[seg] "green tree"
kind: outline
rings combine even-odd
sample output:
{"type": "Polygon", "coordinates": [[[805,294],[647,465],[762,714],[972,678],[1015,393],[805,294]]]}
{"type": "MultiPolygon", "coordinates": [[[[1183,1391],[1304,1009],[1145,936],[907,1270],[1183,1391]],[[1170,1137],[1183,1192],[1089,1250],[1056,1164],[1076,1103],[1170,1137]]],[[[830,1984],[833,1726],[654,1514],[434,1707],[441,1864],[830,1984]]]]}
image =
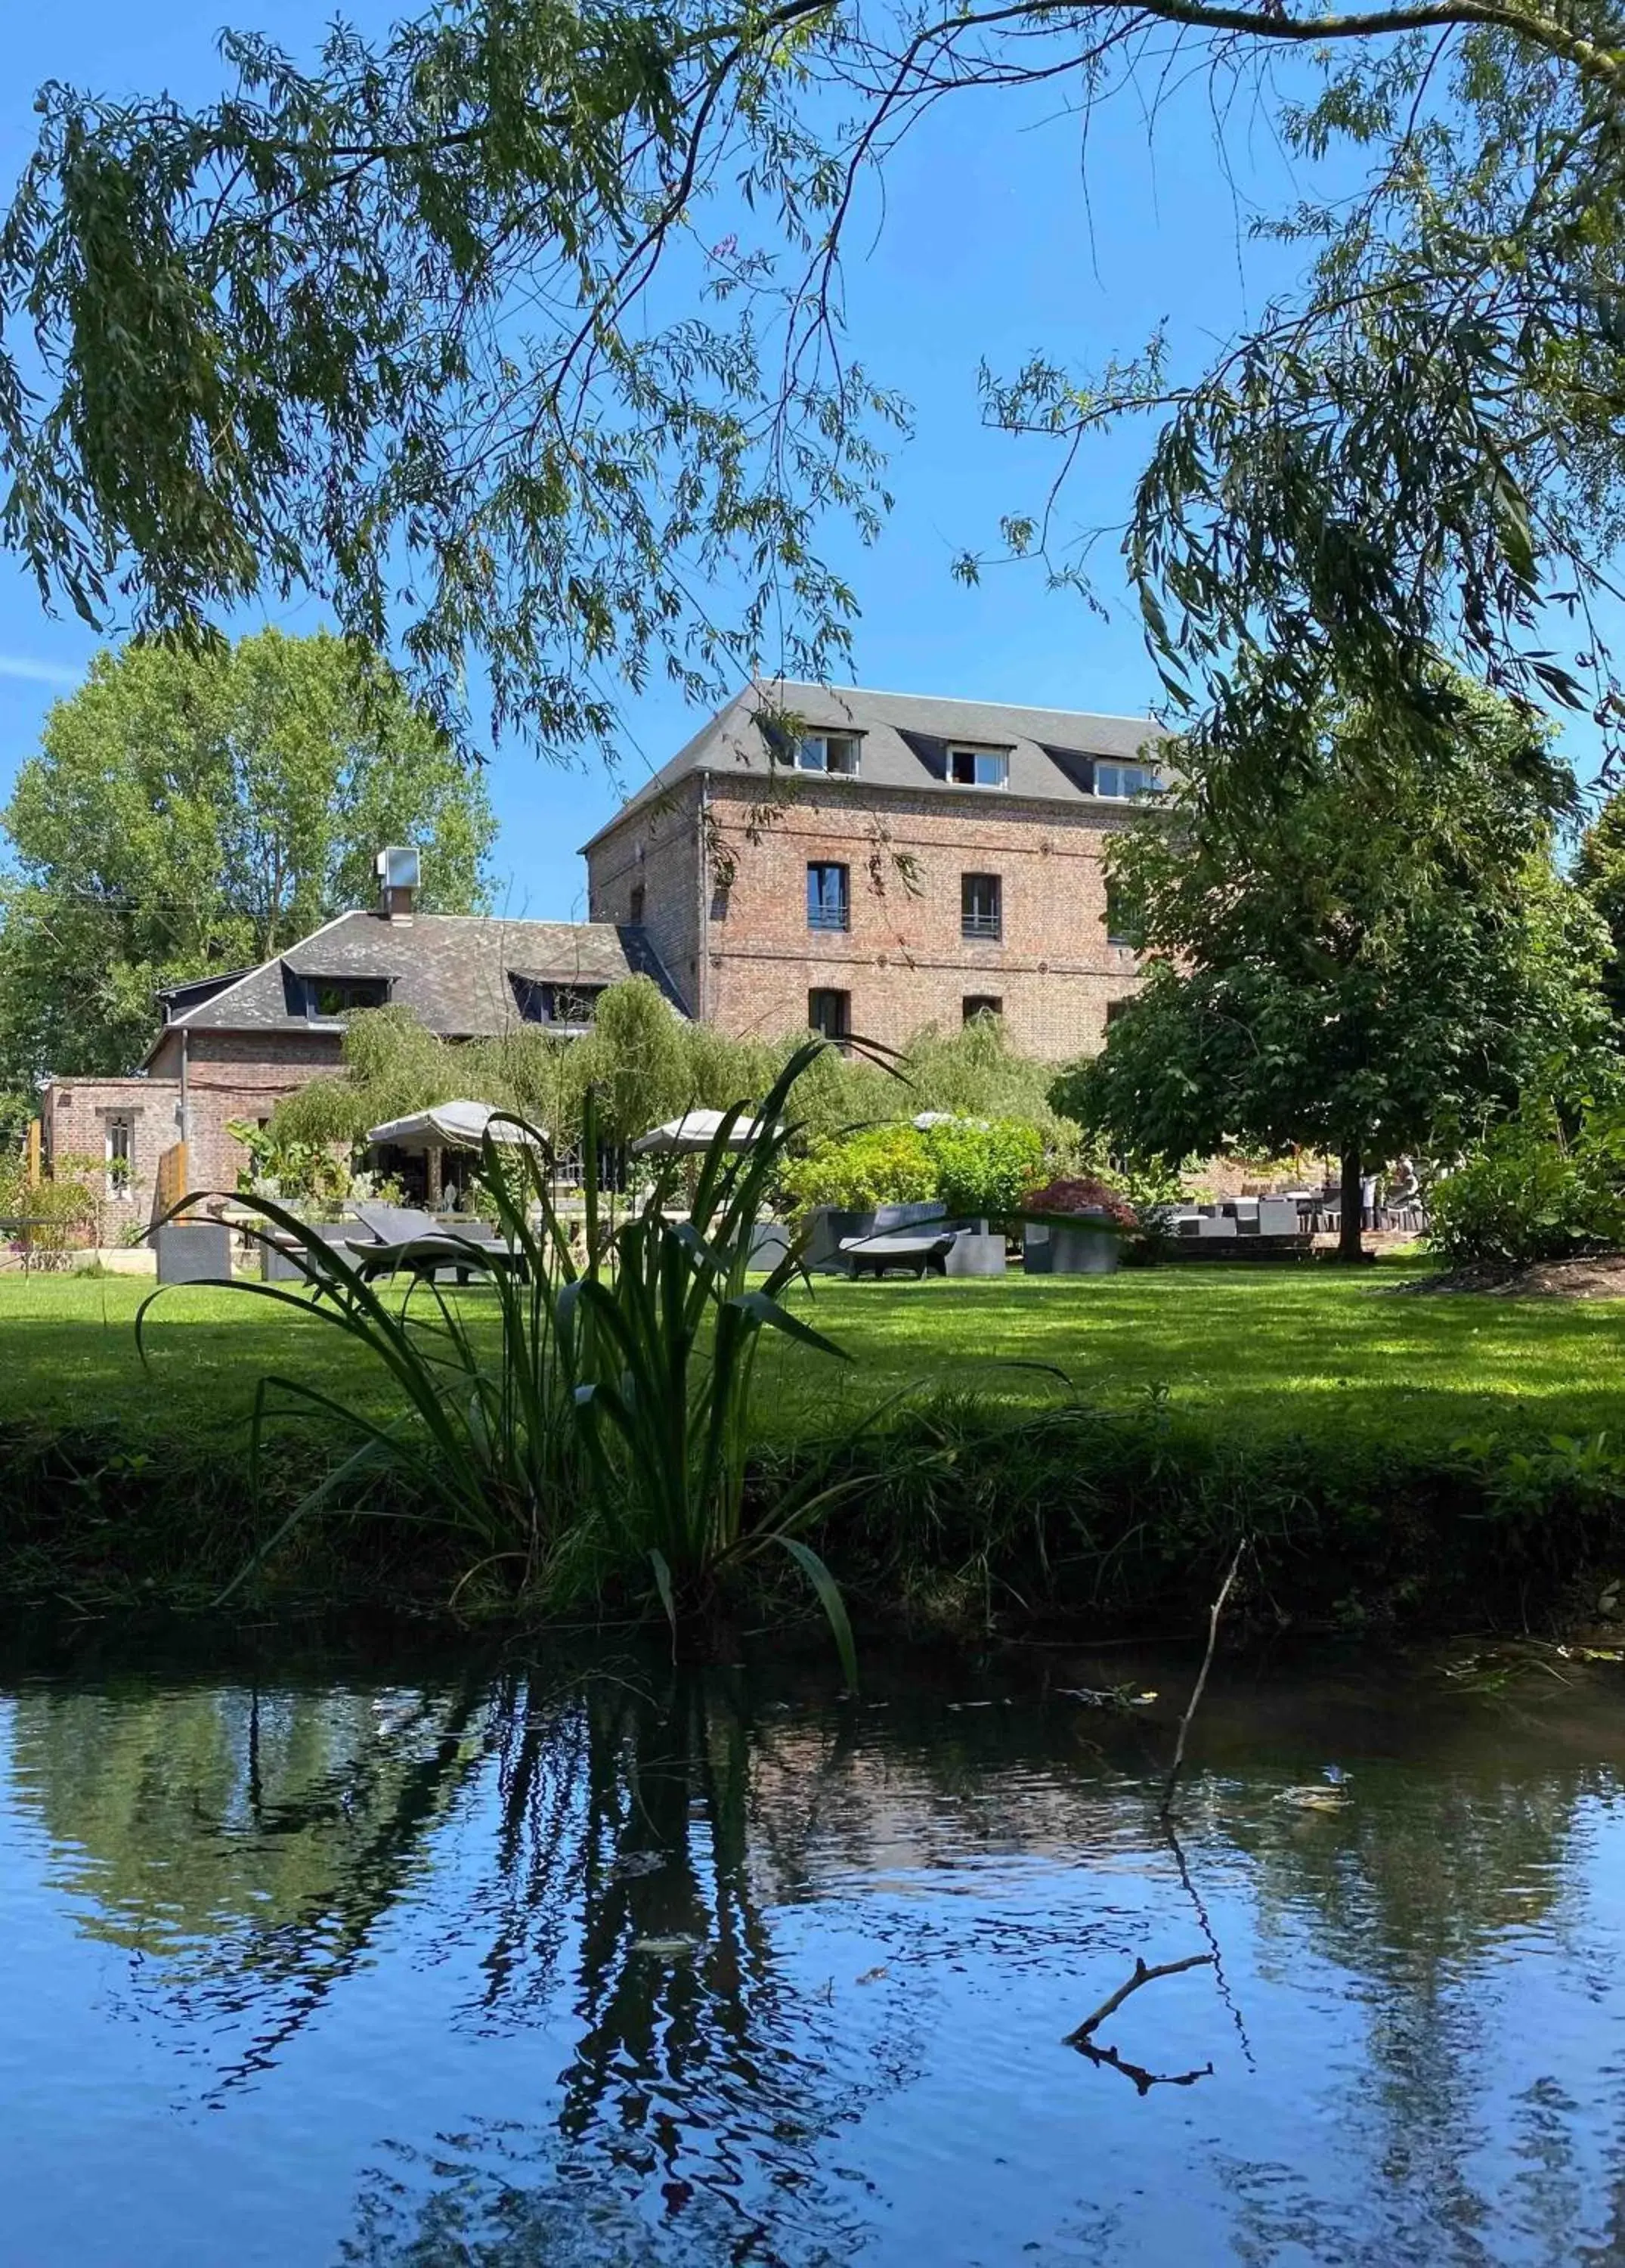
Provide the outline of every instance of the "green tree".
{"type": "MultiPolygon", "coordinates": [[[[607,669],[638,680],[658,659],[693,689],[768,657],[805,677],[842,658],[855,597],[819,548],[831,510],[871,530],[885,505],[880,446],[899,409],[841,339],[842,243],[877,210],[886,160],[919,117],[961,96],[981,106],[1063,77],[1085,110],[1157,100],[1170,70],[1209,69],[1220,107],[1245,73],[1309,183],[1272,225],[1314,254],[1307,281],[1188,382],[1166,342],[1091,381],[1040,359],[989,393],[993,416],[1066,448],[1125,411],[1164,420],[1126,540],[1153,647],[1174,691],[1261,760],[1308,684],[1326,676],[1429,727],[1427,652],[1452,644],[1506,681],[1572,698],[1570,673],[1533,645],[1543,596],[1591,590],[1616,531],[1625,24],[1607,0],[1401,0],[1343,12],[1284,0],[1031,0],[1001,11],[813,0],[721,8],[691,0],[450,0],[370,44],[342,26],[307,70],[261,38],[227,38],[228,93],[203,109],[44,90],[40,143],[0,239],[0,444],[11,473],[3,529],[42,585],[98,618],[116,584],[144,630],[300,588],[330,594],[343,628],[380,645],[394,627],[441,718],[464,724],[468,649],[484,654],[497,707],[554,744],[609,733],[607,669]],[[1336,144],[1336,201],[1314,202],[1312,169],[1336,144]],[[1232,679],[1249,654],[1273,657],[1236,705],[1232,679]],[[1270,66],[1291,54],[1305,75],[1279,84],[1270,66]]],[[[1004,540],[1017,551],[1041,542],[1045,515],[1010,514],[1004,540]]],[[[1607,657],[1583,619],[1578,640],[1607,680],[1607,657]]]]}
{"type": "Polygon", "coordinates": [[[138,1057],[156,1026],[155,985],[257,962],[347,908],[372,902],[374,854],[387,842],[422,845],[426,908],[461,912],[481,907],[494,822],[480,774],[460,759],[390,671],[331,635],[294,638],[270,630],[206,652],[140,645],[98,658],[86,685],[50,711],[39,754],[24,765],[3,815],[14,865],[0,880],[0,1084],[25,1085],[47,1072],[120,1072],[138,1057]]]}
{"type": "Polygon", "coordinates": [[[1404,766],[1381,746],[1387,725],[1364,711],[1321,711],[1314,761],[1281,774],[1268,799],[1241,799],[1227,766],[1187,770],[1161,813],[1138,821],[1118,852],[1117,875],[1137,913],[1150,965],[1143,992],[1111,1028],[1104,1051],[1062,1082],[1062,1102],[1130,1152],[1172,1157],[1239,1144],[1328,1148],[1342,1162],[1343,1255],[1359,1256],[1362,1170],[1468,1132],[1532,1086],[1552,1086],[1606,1051],[1607,1017],[1599,980],[1607,941],[1598,916],[1551,863],[1553,821],[1573,791],[1542,745],[1507,705],[1456,682],[1436,688],[1455,716],[1448,762],[1404,766]]]}
{"type": "Polygon", "coordinates": [[[1609,798],[1584,835],[1575,868],[1575,879],[1607,927],[1612,948],[1603,982],[1616,1020],[1625,1020],[1625,797],[1617,792],[1609,798]]]}

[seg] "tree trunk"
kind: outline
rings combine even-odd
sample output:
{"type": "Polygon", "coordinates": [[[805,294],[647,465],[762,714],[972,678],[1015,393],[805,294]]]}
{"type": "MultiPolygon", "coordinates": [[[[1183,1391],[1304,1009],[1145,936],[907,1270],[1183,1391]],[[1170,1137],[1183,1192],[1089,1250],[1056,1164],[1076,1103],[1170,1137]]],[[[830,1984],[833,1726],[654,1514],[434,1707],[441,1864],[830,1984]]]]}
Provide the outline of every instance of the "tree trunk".
{"type": "Polygon", "coordinates": [[[1344,1148],[1341,1160],[1341,1223],[1338,1252],[1340,1261],[1358,1263],[1364,1256],[1362,1237],[1362,1151],[1357,1145],[1344,1148]]]}

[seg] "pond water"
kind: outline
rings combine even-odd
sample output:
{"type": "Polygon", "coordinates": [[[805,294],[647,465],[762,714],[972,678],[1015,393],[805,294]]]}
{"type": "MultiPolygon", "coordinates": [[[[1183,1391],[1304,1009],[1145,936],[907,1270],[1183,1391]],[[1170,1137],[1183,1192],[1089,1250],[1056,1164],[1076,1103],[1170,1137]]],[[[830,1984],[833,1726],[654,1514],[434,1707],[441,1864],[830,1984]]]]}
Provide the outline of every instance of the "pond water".
{"type": "Polygon", "coordinates": [[[842,1702],[824,1665],[696,1674],[614,1652],[585,1666],[504,1659],[311,1673],[0,1667],[0,2255],[5,2268],[276,2268],[772,2264],[1396,2264],[1625,2262],[1625,1671],[1531,1669],[1494,1693],[1467,1692],[1430,1664],[1305,1678],[1221,1663],[1198,1726],[1177,1843],[1158,1827],[1156,1793],[1192,1664],[1048,1654],[989,1668],[873,1662],[861,1698],[842,1702]],[[1210,1958],[1134,1992],[1093,2036],[1131,2069],[1085,2055],[1065,2036],[1146,1962],[1210,1958]],[[1129,1680],[1159,1688],[1157,1705],[1112,1717],[1067,1689],[1129,1680]]]}

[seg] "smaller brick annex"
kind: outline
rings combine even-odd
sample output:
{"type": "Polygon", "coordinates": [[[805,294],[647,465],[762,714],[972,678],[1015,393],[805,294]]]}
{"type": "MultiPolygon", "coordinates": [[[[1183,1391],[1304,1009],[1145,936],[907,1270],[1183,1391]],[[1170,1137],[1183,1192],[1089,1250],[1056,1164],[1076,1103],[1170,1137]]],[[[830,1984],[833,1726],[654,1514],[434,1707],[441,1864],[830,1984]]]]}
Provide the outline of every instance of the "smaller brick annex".
{"type": "Polygon", "coordinates": [[[179,1139],[187,1141],[188,1177],[196,1188],[232,1189],[245,1153],[226,1129],[232,1121],[264,1122],[282,1097],[340,1066],[345,1016],[356,1009],[398,1001],[443,1038],[490,1037],[526,1024],[584,1030],[597,994],[636,972],[652,976],[678,1004],[674,989],[644,938],[626,927],[415,913],[411,891],[387,891],[376,911],[347,912],[260,966],[170,988],[159,997],[165,1020],[139,1077],[52,1080],[43,1095],[43,1134],[49,1155],[103,1161],[109,1214],[146,1219],[151,1209],[161,1154],[179,1139]]]}
{"type": "Polygon", "coordinates": [[[854,1031],[895,1047],[927,1024],[950,1030],[983,1007],[1000,1012],[1017,1049],[1060,1061],[1098,1048],[1114,1003],[1130,996],[1140,981],[1136,951],[1113,934],[1103,860],[1106,845],[1154,784],[1158,728],[1150,721],[781,682],[750,686],[717,715],[585,847],[592,920],[637,924],[665,965],[689,1013],[735,1035],[776,1035],[808,1023],[834,1035],[854,1031]]]}

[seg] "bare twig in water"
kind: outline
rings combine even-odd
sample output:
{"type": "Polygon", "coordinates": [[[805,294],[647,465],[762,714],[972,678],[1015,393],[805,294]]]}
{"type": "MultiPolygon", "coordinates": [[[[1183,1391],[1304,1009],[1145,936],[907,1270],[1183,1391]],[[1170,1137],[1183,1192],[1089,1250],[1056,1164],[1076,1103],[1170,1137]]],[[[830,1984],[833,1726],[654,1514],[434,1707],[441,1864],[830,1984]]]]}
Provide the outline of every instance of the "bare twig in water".
{"type": "Polygon", "coordinates": [[[1225,1577],[1211,1606],[1207,1646],[1192,1694],[1180,1725],[1173,1760],[1164,1788],[1158,1815],[1165,1822],[1171,1814],[1180,1774],[1182,1769],[1188,1731],[1202,1698],[1212,1663],[1222,1613],[1239,1572],[1249,1539],[1245,1535],[1239,1542],[1225,1577]]]}
{"type": "Polygon", "coordinates": [[[1156,2073],[1124,2059],[1114,2046],[1097,2044],[1092,2035],[1133,1993],[1150,1982],[1204,1966],[1216,1967],[1215,1955],[1203,1953],[1165,1964],[1150,1965],[1138,1957],[1132,1975],[1098,2009],[1063,2039],[1063,2043],[1077,2049],[1097,2065],[1109,2066],[1130,2079],[1142,2096],[1156,2085],[1189,2086],[1213,2073],[1210,2062],[1199,2069],[1176,2074],[1156,2073]]]}
{"type": "Polygon", "coordinates": [[[1185,1972],[1200,1966],[1214,1966],[1212,1954],[1193,1955],[1173,1963],[1149,1965],[1137,1957],[1134,1972],[1096,2011],[1066,2036],[1063,2044],[1081,2046],[1133,1993],[1151,1981],[1185,1972]]]}

